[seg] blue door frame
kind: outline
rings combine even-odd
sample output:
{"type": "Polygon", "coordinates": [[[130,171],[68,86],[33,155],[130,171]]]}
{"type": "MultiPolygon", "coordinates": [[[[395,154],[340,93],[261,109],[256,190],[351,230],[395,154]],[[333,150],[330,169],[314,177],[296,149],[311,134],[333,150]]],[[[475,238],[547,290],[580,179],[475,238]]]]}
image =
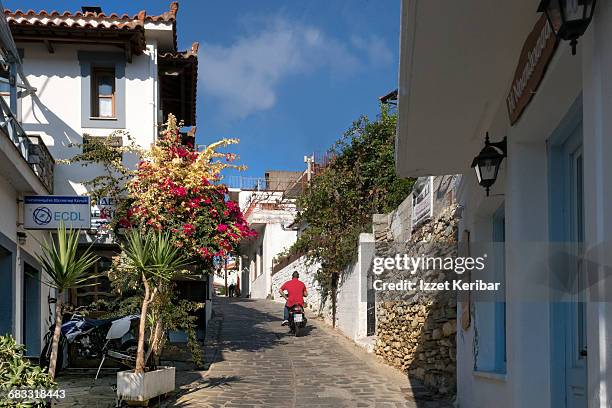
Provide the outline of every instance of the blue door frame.
{"type": "Polygon", "coordinates": [[[14,304],[15,284],[14,280],[16,263],[16,244],[0,232],[0,322],[0,335],[10,334],[14,335],[14,304]]]}
{"type": "Polygon", "coordinates": [[[39,356],[41,349],[41,267],[38,261],[32,256],[22,249],[21,252],[21,267],[23,279],[22,304],[23,304],[22,313],[22,342],[26,347],[26,354],[29,356],[39,356]]]}
{"type": "MultiPolygon", "coordinates": [[[[570,202],[572,196],[570,175],[571,171],[568,152],[574,151],[580,148],[582,144],[582,97],[578,97],[556,130],[547,141],[548,155],[549,237],[552,245],[569,242],[574,239],[570,220],[572,211],[570,202]]],[[[567,334],[574,329],[571,322],[576,316],[574,309],[575,303],[558,301],[554,298],[550,305],[551,399],[551,407],[570,408],[576,407],[575,401],[568,402],[568,370],[571,358],[569,350],[573,349],[572,340],[567,334]]],[[[586,407],[586,397],[584,403],[586,407]]]]}

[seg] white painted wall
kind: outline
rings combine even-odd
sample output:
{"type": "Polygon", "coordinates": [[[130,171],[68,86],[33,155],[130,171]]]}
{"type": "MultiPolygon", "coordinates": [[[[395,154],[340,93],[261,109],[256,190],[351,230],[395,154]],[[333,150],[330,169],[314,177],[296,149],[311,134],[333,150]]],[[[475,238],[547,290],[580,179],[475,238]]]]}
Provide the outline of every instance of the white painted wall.
{"type": "MultiPolygon", "coordinates": [[[[612,292],[612,283],[603,265],[612,265],[612,253],[609,249],[612,241],[612,217],[610,213],[610,203],[612,203],[612,162],[609,157],[612,150],[612,118],[610,114],[612,110],[612,80],[609,73],[612,68],[612,49],[610,42],[612,31],[612,4],[608,2],[599,2],[590,29],[581,40],[582,56],[583,107],[584,123],[583,127],[585,176],[585,194],[588,198],[585,202],[585,243],[588,256],[599,265],[593,277],[595,283],[589,296],[609,299],[612,292]]],[[[608,407],[612,405],[612,303],[608,302],[589,302],[588,307],[588,379],[589,407],[608,407]]]]}
{"type": "Polygon", "coordinates": [[[251,297],[261,299],[271,296],[272,274],[272,260],[285,249],[290,247],[297,240],[297,231],[287,228],[295,219],[296,209],[293,200],[286,199],[281,192],[236,190],[229,193],[237,200],[242,211],[245,212],[247,221],[258,231],[258,236],[244,241],[241,246],[240,252],[244,257],[243,262],[244,266],[249,269],[250,283],[249,288],[251,297]],[[261,204],[271,204],[274,203],[282,203],[282,208],[269,209],[261,207],[261,204]]]}
{"type": "MultiPolygon", "coordinates": [[[[507,375],[488,375],[474,372],[474,320],[468,331],[458,330],[457,339],[458,401],[460,407],[484,407],[551,406],[551,360],[550,305],[547,301],[546,270],[548,252],[542,250],[542,243],[549,241],[548,163],[547,142],[578,96],[583,93],[583,132],[585,199],[586,251],[592,251],[593,260],[601,265],[611,265],[610,251],[600,250],[609,245],[612,234],[612,220],[608,208],[612,198],[612,166],[610,162],[612,122],[608,113],[612,108],[612,83],[606,74],[612,67],[612,52],[608,41],[612,33],[612,4],[598,4],[595,21],[585,37],[581,39],[577,56],[571,56],[566,44],[561,44],[536,95],[517,124],[509,128],[505,109],[501,109],[488,127],[495,138],[508,135],[508,156],[501,171],[503,177],[493,186],[492,197],[486,198],[471,173],[464,176],[459,201],[465,208],[459,230],[471,230],[471,241],[490,240],[487,225],[494,210],[504,199],[506,212],[506,238],[508,245],[506,256],[506,279],[508,298],[516,300],[507,304],[506,326],[507,330],[507,375]],[[541,300],[529,302],[529,298],[541,300]]],[[[589,407],[608,407],[612,402],[612,332],[612,310],[606,302],[590,302],[587,307],[588,369],[588,383],[589,407]]],[[[591,294],[612,294],[612,283],[607,279],[600,279],[591,294]]],[[[458,317],[463,313],[459,304],[458,317]]],[[[604,276],[600,267],[600,277],[604,276]]]]}
{"type": "MultiPolygon", "coordinates": [[[[80,148],[70,145],[75,143],[80,144],[85,133],[95,136],[107,136],[115,129],[85,128],[81,126],[81,70],[77,55],[77,51],[109,51],[118,52],[116,48],[97,46],[54,45],[55,52],[50,55],[42,43],[18,43],[19,48],[24,48],[23,69],[33,87],[37,88],[36,97],[26,97],[21,101],[22,107],[23,126],[27,133],[41,135],[50,152],[56,160],[69,159],[80,152],[80,148]]],[[[126,117],[125,128],[140,146],[147,148],[152,144],[156,136],[157,104],[158,106],[156,55],[157,51],[155,43],[149,43],[143,55],[133,57],[133,63],[126,63],[126,76],[125,95],[126,117]]],[[[86,192],[81,182],[92,178],[100,172],[95,166],[85,167],[58,164],[55,169],[55,194],[82,194],[86,192]]]]}
{"type": "MultiPolygon", "coordinates": [[[[23,280],[24,272],[22,266],[22,252],[26,252],[33,257],[42,252],[38,243],[50,238],[50,234],[43,231],[27,231],[26,245],[20,245],[17,238],[17,222],[23,215],[18,213],[18,201],[22,197],[5,178],[0,176],[0,208],[2,212],[0,219],[0,232],[16,245],[15,268],[12,276],[13,288],[12,306],[13,310],[13,335],[18,342],[22,341],[23,299],[23,280]]],[[[55,290],[50,288],[46,285],[47,275],[41,271],[41,280],[39,289],[40,299],[40,327],[41,341],[49,327],[48,322],[50,315],[47,299],[47,295],[55,296],[55,290]]]]}
{"type": "Polygon", "coordinates": [[[329,302],[326,303],[321,294],[320,286],[315,278],[316,274],[320,267],[319,263],[310,264],[307,260],[305,255],[272,275],[272,295],[274,300],[283,303],[286,301],[279,295],[279,288],[286,282],[292,279],[292,273],[297,270],[300,275],[299,279],[305,283],[308,295],[305,299],[306,308],[315,315],[321,315],[325,316],[330,313],[329,306],[329,302]]]}
{"type": "Polygon", "coordinates": [[[345,272],[339,284],[337,296],[336,318],[337,320],[336,327],[348,337],[352,339],[357,339],[366,337],[367,327],[367,271],[374,255],[374,235],[370,233],[362,233],[359,237],[359,244],[357,262],[345,272]]]}
{"type": "Polygon", "coordinates": [[[272,262],[274,258],[285,249],[291,246],[297,238],[297,232],[293,230],[288,230],[280,223],[269,223],[264,226],[262,231],[256,239],[249,242],[248,249],[243,251],[248,257],[247,262],[252,265],[251,274],[251,297],[261,299],[267,298],[271,293],[272,277],[272,262]],[[259,254],[259,248],[261,248],[261,257],[259,254]]]}
{"type": "MultiPolygon", "coordinates": [[[[348,268],[338,285],[336,311],[336,328],[346,336],[354,340],[366,337],[367,331],[367,271],[371,263],[374,252],[374,236],[370,233],[361,233],[359,239],[359,248],[356,262],[348,268]]],[[[291,279],[292,271],[298,271],[300,278],[306,285],[309,295],[305,300],[309,309],[316,315],[321,315],[330,325],[332,321],[332,309],[331,299],[322,297],[320,286],[315,278],[320,266],[319,264],[310,264],[305,257],[301,257],[276,273],[272,277],[272,293],[276,301],[285,302],[277,293],[283,283],[291,279]]]]}

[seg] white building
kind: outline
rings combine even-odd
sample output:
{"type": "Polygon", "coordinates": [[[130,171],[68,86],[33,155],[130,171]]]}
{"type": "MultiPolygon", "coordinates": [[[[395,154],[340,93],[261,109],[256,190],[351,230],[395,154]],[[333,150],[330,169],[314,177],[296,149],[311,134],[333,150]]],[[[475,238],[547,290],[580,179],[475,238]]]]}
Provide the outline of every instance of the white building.
{"type": "Polygon", "coordinates": [[[54,296],[53,292],[40,283],[46,279],[36,258],[40,248],[37,242],[49,238],[49,234],[41,231],[25,231],[23,227],[23,195],[39,194],[43,195],[52,193],[53,187],[53,160],[44,144],[39,138],[26,134],[18,120],[18,113],[16,108],[17,91],[28,91],[23,85],[23,77],[18,75],[19,69],[18,52],[11,38],[7,24],[0,22],[1,35],[0,48],[0,92],[2,96],[0,100],[0,278],[2,284],[0,290],[0,334],[12,334],[17,341],[26,345],[26,355],[37,355],[40,350],[41,333],[47,331],[50,312],[47,303],[47,296],[54,296]],[[19,88],[10,86],[10,82],[18,84],[19,88]]]}
{"type": "MultiPolygon", "coordinates": [[[[489,1],[402,0],[399,120],[396,157],[399,176],[464,173],[458,199],[464,208],[460,237],[464,242],[503,242],[505,261],[495,269],[505,286],[505,302],[460,301],[458,312],[464,326],[457,334],[458,405],[462,408],[515,407],[610,407],[612,403],[612,282],[606,273],[611,263],[612,216],[609,211],[612,200],[612,76],[612,2],[597,2],[592,22],[578,43],[576,56],[566,41],[558,42],[546,19],[537,11],[539,0],[489,1]],[[479,185],[470,165],[483,146],[486,131],[495,143],[507,136],[507,153],[489,197],[479,185]],[[556,262],[553,242],[577,247],[583,256],[556,262]],[[572,285],[563,286],[553,280],[561,277],[572,285]]],[[[581,7],[584,2],[567,2],[573,7],[581,7]]]]}
{"type": "MultiPolygon", "coordinates": [[[[47,330],[48,288],[38,285],[38,303],[29,300],[28,274],[23,273],[24,267],[40,272],[40,266],[33,260],[35,241],[29,237],[42,236],[43,232],[25,231],[15,220],[21,219],[22,204],[17,201],[23,194],[77,196],[88,193],[83,183],[100,174],[100,167],[62,164],[58,161],[69,159],[81,152],[88,138],[105,137],[115,131],[127,131],[140,147],[147,148],[156,140],[159,127],[172,112],[187,126],[195,126],[195,101],[197,85],[197,42],[187,51],[177,50],[177,2],[172,2],[169,10],[160,15],[148,15],[144,10],[134,16],[105,13],[98,7],[85,7],[78,12],[6,11],[5,15],[20,56],[24,74],[36,92],[18,99],[15,109],[21,127],[28,138],[4,134],[0,152],[0,197],[3,215],[0,224],[0,255],[9,269],[1,271],[11,285],[5,285],[6,296],[1,296],[0,332],[12,331],[19,341],[42,335],[47,330]],[[32,164],[32,149],[45,158],[45,162],[57,162],[48,169],[32,164]],[[24,333],[25,319],[36,320],[41,326],[34,334],[24,333]],[[29,160],[27,146],[21,154],[11,142],[27,143],[23,140],[31,140],[29,160]],[[25,246],[18,243],[17,230],[28,235],[25,246]],[[41,311],[28,317],[25,307],[41,311]]],[[[107,237],[89,234],[87,240],[94,243],[94,249],[102,258],[95,267],[96,273],[106,269],[118,247],[107,237]]],[[[79,306],[109,296],[108,280],[102,279],[94,289],[80,289],[69,294],[68,300],[79,306]]],[[[40,344],[36,341],[27,353],[36,354],[40,344]]],[[[19,124],[3,120],[5,128],[19,124]]],[[[119,136],[117,143],[127,143],[125,136],[119,136]]],[[[126,163],[131,164],[133,158],[123,157],[126,163]]]]}
{"type": "Polygon", "coordinates": [[[241,275],[241,290],[242,296],[264,299],[271,295],[272,285],[272,270],[274,258],[291,246],[297,240],[297,229],[292,225],[297,214],[295,202],[297,195],[306,185],[308,177],[308,172],[268,171],[265,178],[257,179],[241,178],[238,183],[229,182],[236,186],[230,189],[230,197],[238,202],[249,224],[258,233],[257,237],[247,239],[242,242],[239,249],[240,254],[238,258],[241,275]]]}

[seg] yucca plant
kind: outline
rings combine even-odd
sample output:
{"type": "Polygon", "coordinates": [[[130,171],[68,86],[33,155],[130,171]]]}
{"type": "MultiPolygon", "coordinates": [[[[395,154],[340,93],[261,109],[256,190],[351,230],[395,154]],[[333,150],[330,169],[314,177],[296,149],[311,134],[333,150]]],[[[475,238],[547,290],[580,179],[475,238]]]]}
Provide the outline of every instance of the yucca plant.
{"type": "Polygon", "coordinates": [[[79,230],[68,229],[61,222],[56,231],[56,239],[47,240],[41,243],[42,253],[37,257],[48,277],[45,283],[49,286],[56,289],[55,320],[55,325],[48,371],[51,378],[55,378],[58,347],[61,333],[62,317],[62,297],[66,290],[89,286],[87,281],[94,277],[87,272],[99,259],[88,248],[81,254],[78,247],[79,230]]]}
{"type": "Polygon", "coordinates": [[[143,296],[139,326],[139,333],[135,372],[144,373],[146,362],[144,344],[148,307],[165,283],[169,282],[175,274],[186,268],[189,264],[188,258],[181,254],[181,249],[175,246],[172,242],[169,234],[160,232],[149,232],[142,234],[136,230],[132,230],[127,233],[126,240],[122,247],[127,270],[137,274],[143,286],[143,296]]]}

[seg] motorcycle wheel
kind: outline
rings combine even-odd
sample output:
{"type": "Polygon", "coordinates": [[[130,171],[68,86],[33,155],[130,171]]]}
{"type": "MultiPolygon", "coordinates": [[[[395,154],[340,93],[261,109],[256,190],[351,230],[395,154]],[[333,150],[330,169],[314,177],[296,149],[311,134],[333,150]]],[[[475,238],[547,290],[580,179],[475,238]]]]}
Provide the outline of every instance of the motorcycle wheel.
{"type": "Polygon", "coordinates": [[[302,333],[302,326],[301,328],[299,324],[296,324],[295,327],[294,331],[295,337],[300,337],[302,333]]]}
{"type": "MultiPolygon", "coordinates": [[[[52,343],[52,339],[49,339],[49,341],[45,341],[45,344],[41,352],[39,360],[39,366],[44,369],[48,369],[50,363],[50,359],[52,343]]],[[[56,365],[56,375],[59,374],[63,367],[64,347],[65,343],[63,337],[61,337],[58,346],[58,351],[56,365]]]]}

